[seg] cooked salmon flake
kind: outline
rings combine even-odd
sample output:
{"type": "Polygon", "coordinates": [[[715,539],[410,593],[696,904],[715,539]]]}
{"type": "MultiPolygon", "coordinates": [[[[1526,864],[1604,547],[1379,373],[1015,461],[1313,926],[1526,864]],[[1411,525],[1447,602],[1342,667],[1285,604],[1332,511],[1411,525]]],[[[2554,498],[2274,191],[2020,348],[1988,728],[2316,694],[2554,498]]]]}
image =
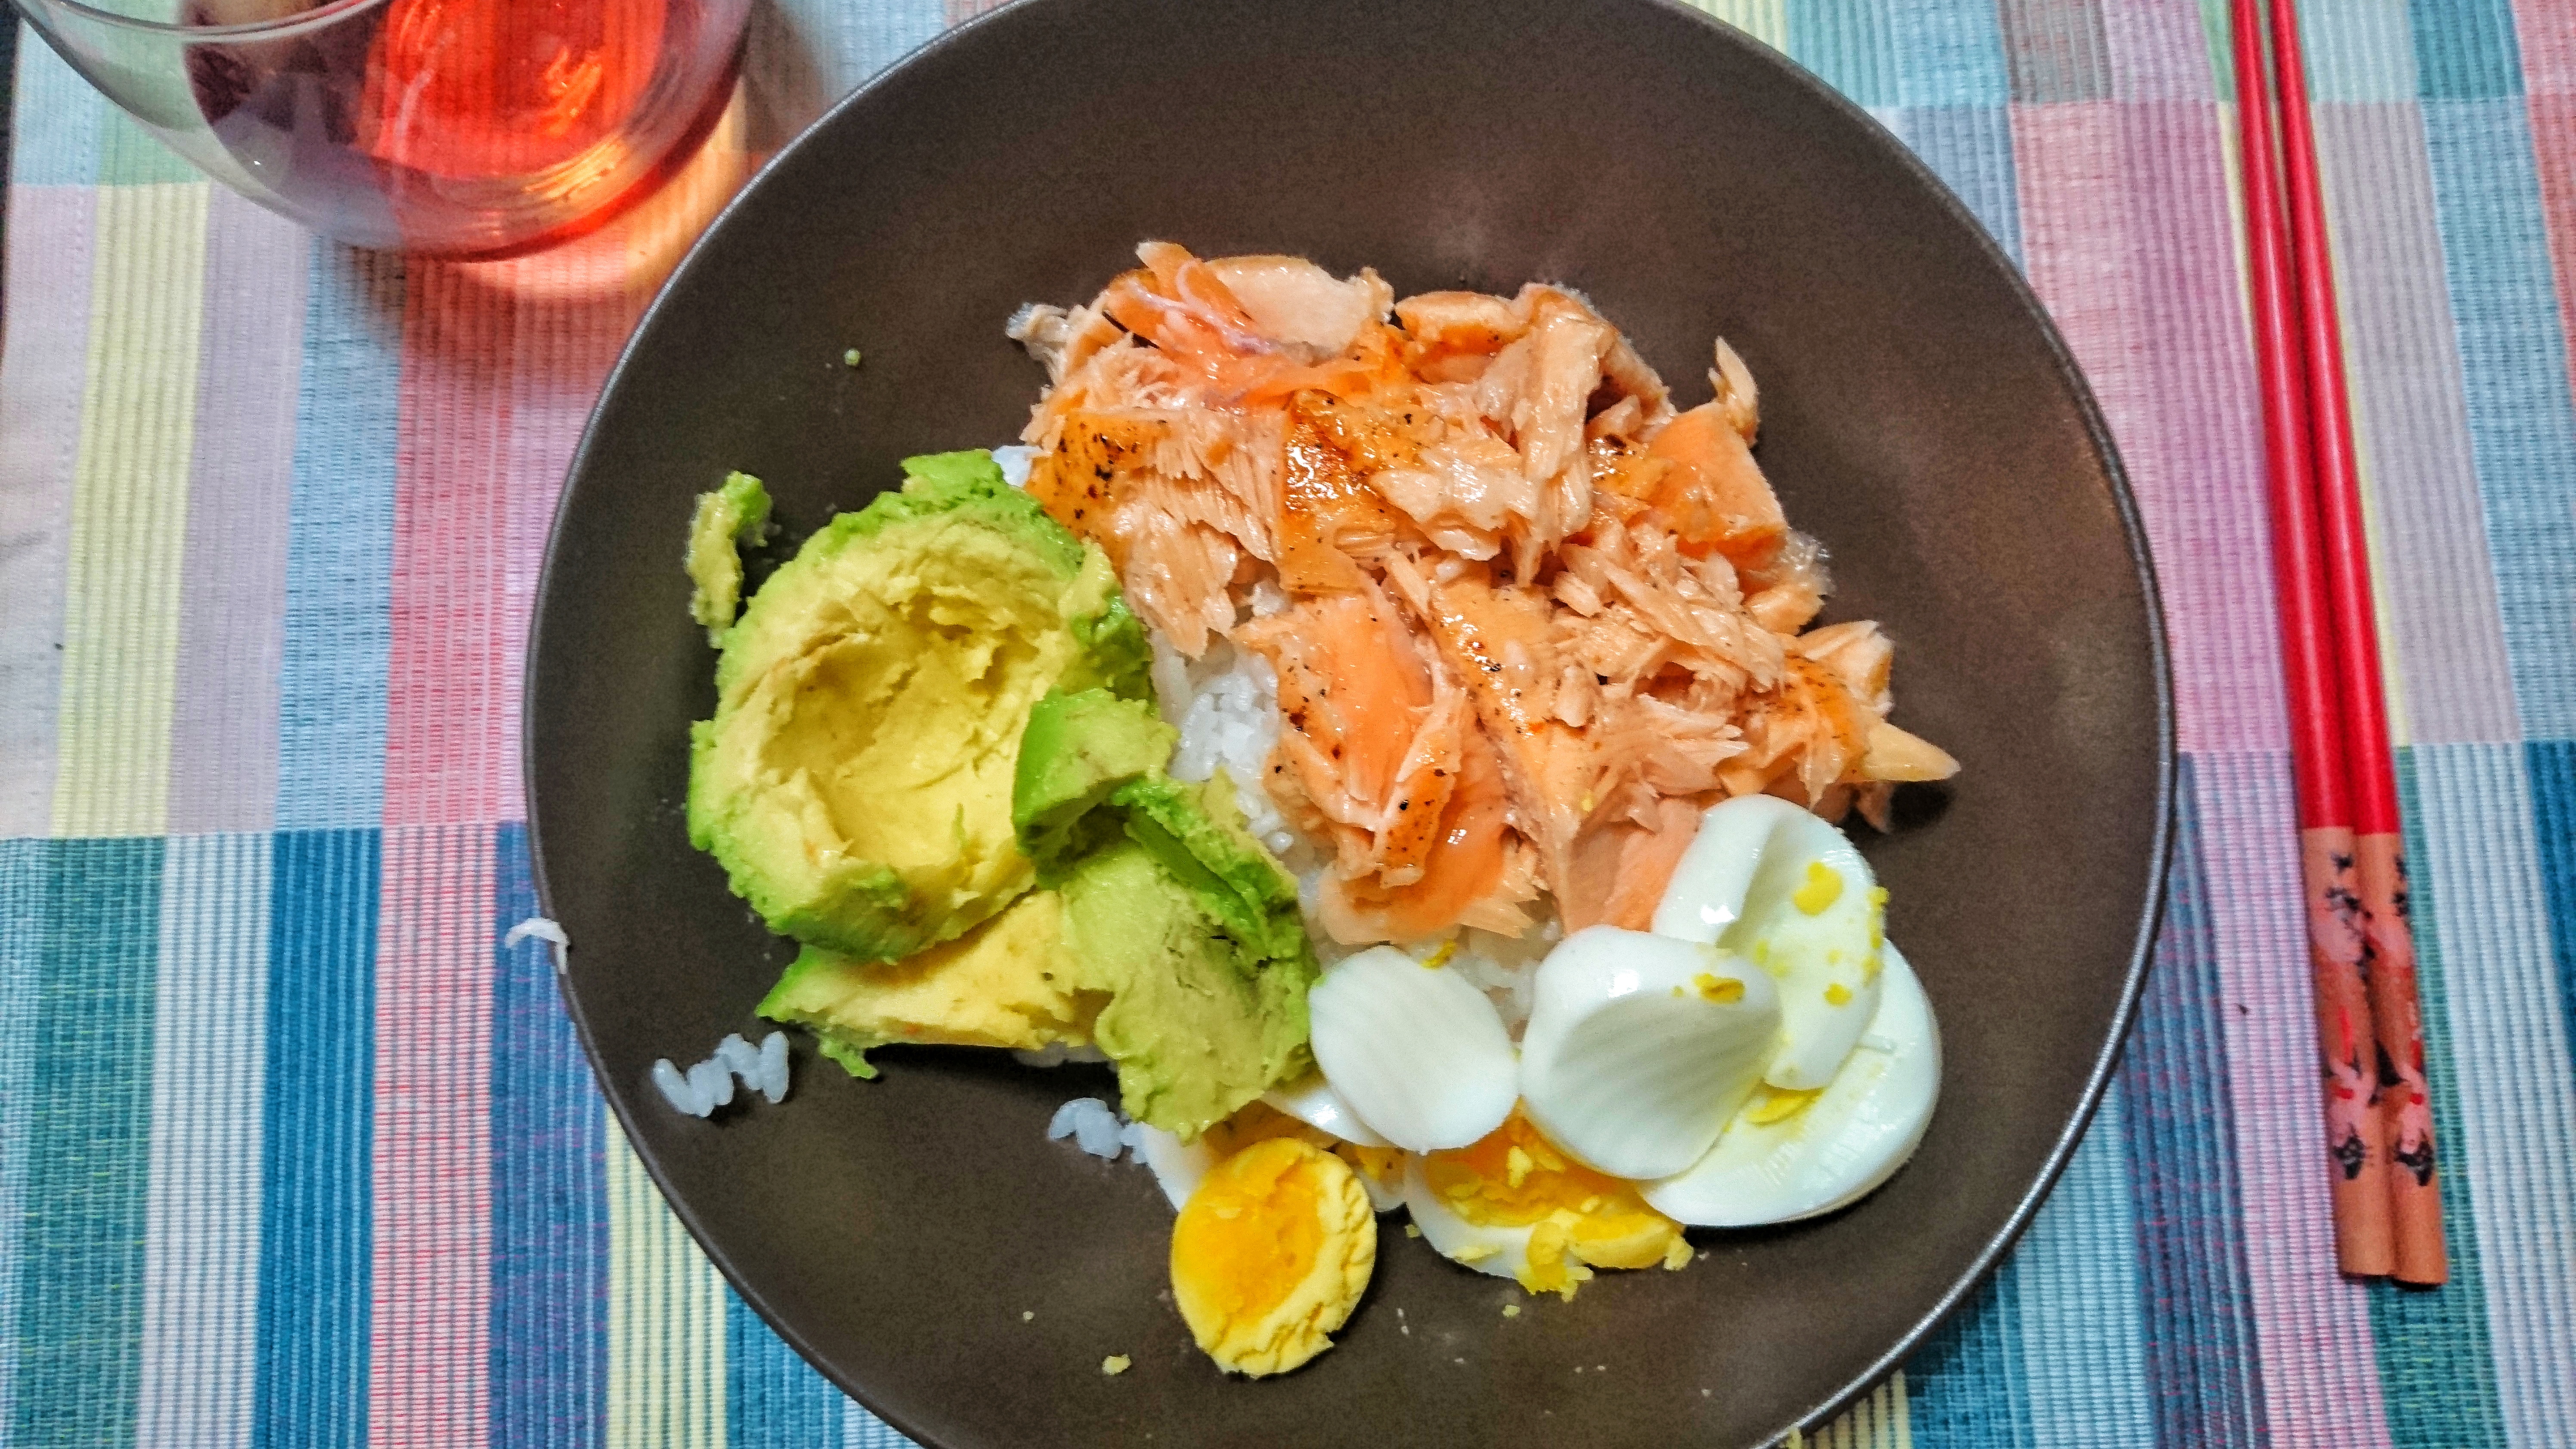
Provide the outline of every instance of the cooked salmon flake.
{"type": "MultiPolygon", "coordinates": [[[[1264,658],[1277,674],[1281,733],[1262,782],[1289,822],[1332,857],[1317,914],[1344,943],[1428,940],[1465,926],[1518,935],[1551,893],[1566,931],[1604,922],[1643,930],[1704,808],[1733,794],[1782,794],[1833,820],[1854,809],[1883,828],[1894,783],[1954,773],[1948,754],[1890,723],[1892,646],[1868,621],[1809,628],[1829,588],[1819,547],[1791,528],[1753,453],[1760,419],[1753,371],[1722,338],[1713,343],[1709,402],[1678,411],[1662,378],[1579,292],[1535,282],[1509,297],[1454,290],[1398,298],[1372,270],[1340,279],[1302,258],[1199,258],[1173,243],[1146,242],[1138,261],[1086,305],[1025,307],[1010,328],[1052,380],[1021,438],[1038,452],[1027,487],[1048,512],[1107,551],[1137,612],[1189,659],[1221,639],[1264,658]]],[[[1829,904],[1840,879],[1807,882],[1799,903],[1829,904]]]]}

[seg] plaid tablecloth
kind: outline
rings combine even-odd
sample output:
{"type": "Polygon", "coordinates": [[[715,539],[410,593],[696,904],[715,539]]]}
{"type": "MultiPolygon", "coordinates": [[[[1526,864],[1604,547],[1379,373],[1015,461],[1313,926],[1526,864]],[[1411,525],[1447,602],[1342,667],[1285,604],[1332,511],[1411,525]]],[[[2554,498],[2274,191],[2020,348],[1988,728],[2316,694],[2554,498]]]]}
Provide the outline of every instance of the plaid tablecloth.
{"type": "MultiPolygon", "coordinates": [[[[532,907],[517,748],[522,638],[547,521],[580,422],[656,271],[649,237],[497,270],[408,263],[316,241],[189,173],[26,36],[16,77],[0,414],[0,1445],[884,1446],[903,1442],[805,1366],[729,1293],[668,1214],[597,1098],[538,949],[500,944],[532,907]]],[[[1927,158],[2027,270],[2098,389],[2143,502],[2173,627],[2184,763],[2171,908],[2140,1023],[2100,1118],[2028,1237],[1974,1303],[1898,1376],[1816,1441],[1836,1445],[2571,1446],[2576,1440],[2576,429],[2567,334],[2576,320],[2576,3],[2563,0],[2307,0],[2308,28],[2391,661],[2455,1280],[2430,1294],[2338,1281],[2330,1266],[2248,344],[2242,314],[2223,0],[1725,0],[1720,13],[1839,85],[1927,158]]],[[[823,101],[979,6],[965,0],[780,0],[758,23],[751,106],[717,144],[752,152],[823,101]]]]}

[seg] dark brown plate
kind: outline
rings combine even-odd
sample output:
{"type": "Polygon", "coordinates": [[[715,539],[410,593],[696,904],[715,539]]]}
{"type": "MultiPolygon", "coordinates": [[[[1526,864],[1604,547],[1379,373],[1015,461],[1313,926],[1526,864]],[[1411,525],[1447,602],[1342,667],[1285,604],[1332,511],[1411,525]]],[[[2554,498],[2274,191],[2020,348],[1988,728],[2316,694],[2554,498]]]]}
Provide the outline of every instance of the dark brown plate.
{"type": "Polygon", "coordinates": [[[743,1295],[824,1370],[902,1430],[932,1445],[1757,1444],[1832,1410],[1890,1369],[2007,1248],[2050,1184],[2094,1105],[2134,1001],[2159,900],[2173,756],[2162,638],[2136,514],[2087,389],[2028,290],[1959,204],[1877,124],[1773,53],[1694,13],[1656,0],[1026,0],[940,39],[837,107],[736,200],[655,302],[598,405],[555,526],[529,671],[528,792],[544,902],[576,943],[566,994],[612,1104],[680,1214],[743,1295]],[[1227,1380],[1196,1353],[1164,1290],[1169,1213],[1144,1170],[1090,1160],[1042,1135],[1061,1100],[1110,1089],[1100,1070],[1035,1071],[975,1052],[885,1052],[883,1081],[861,1085],[799,1047],[795,1098],[701,1122],[670,1112],[646,1080],[655,1057],[693,1058],[739,1028],[787,956],[684,839],[686,728],[712,710],[711,662],[677,563],[694,494],[739,467],[767,478],[792,539],[869,498],[906,454],[1011,441],[1042,379],[1000,332],[1020,302],[1089,297],[1151,236],[1211,254],[1286,250],[1414,290],[1557,279],[1585,290],[1690,402],[1723,333],[1760,379],[1764,461],[1794,521],[1829,545],[1839,586],[1829,617],[1882,619],[1899,644],[1900,719],[1963,760],[1956,787],[1909,798],[1902,829],[1863,845],[1892,893],[1891,924],[1936,1001],[1947,1044],[1943,1104],[1917,1157],[1878,1194],[1819,1223],[1698,1238],[1711,1254],[1684,1272],[1618,1274],[1504,1320],[1511,1285],[1455,1267],[1389,1229],[1372,1291],[1334,1351],[1278,1382],[1227,1380]]]}

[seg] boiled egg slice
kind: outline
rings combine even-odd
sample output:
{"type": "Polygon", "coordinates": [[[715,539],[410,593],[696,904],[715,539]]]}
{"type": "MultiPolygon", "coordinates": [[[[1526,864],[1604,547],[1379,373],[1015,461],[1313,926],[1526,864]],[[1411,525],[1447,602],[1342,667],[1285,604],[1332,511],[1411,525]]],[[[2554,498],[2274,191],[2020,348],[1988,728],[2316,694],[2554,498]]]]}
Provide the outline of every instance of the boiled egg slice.
{"type": "Polygon", "coordinates": [[[1770,977],[1721,947],[1600,925],[1575,932],[1553,949],[1535,973],[1533,1009],[1522,1040],[1521,1087],[1526,1115],[1547,1138],[1593,1169],[1616,1177],[1645,1180],[1675,1174],[1701,1158],[1761,1081],[1782,1032],[1781,994],[1770,977]]]}
{"type": "Polygon", "coordinates": [[[1722,946],[1766,973],[1778,987],[1781,1041],[1762,1078],[1784,1093],[1827,1087],[1878,1008],[1884,896],[1863,858],[1838,829],[1792,803],[1769,796],[1743,796],[1723,802],[1706,811],[1663,896],[1653,922],[1656,934],[1722,946]]]}
{"type": "Polygon", "coordinates": [[[1939,1093],[1940,1045],[1936,1021],[1919,979],[1892,943],[1884,944],[1879,1003],[1848,1062],[1819,1092],[1765,1092],[1739,1112],[1707,1154],[1688,1170],[1645,1186],[1642,1197],[1652,1207],[1686,1224],[1730,1228],[1790,1221],[1844,1207],[1882,1184],[1913,1153],[1928,1125],[1939,1093]]]}
{"type": "Polygon", "coordinates": [[[1277,1137],[1294,1138],[1331,1151],[1352,1168],[1376,1212],[1388,1212],[1401,1205],[1404,1153],[1384,1146],[1362,1146],[1345,1140],[1337,1141],[1316,1126],[1255,1101],[1187,1143],[1170,1133],[1136,1121],[1123,1128],[1138,1160],[1147,1166],[1172,1207],[1181,1209],[1216,1162],[1252,1144],[1277,1137]]]}
{"type": "Polygon", "coordinates": [[[1640,1268],[1659,1263],[1678,1269],[1690,1256],[1677,1223],[1648,1207],[1632,1184],[1591,1171],[1550,1142],[1525,1116],[1515,1112],[1499,1129],[1466,1148],[1417,1156],[1406,1166],[1405,1199],[1414,1223],[1434,1249],[1468,1268],[1516,1280],[1530,1292],[1557,1292],[1569,1298],[1595,1267],[1640,1268]]]}
{"type": "Polygon", "coordinates": [[[1509,1114],[1518,1095],[1518,1062],[1509,1034],[1491,1000],[1457,969],[1418,960],[1389,945],[1357,953],[1328,969],[1307,996],[1312,1051],[1325,1079],[1360,1123],[1393,1146],[1415,1152],[1466,1146],[1494,1130],[1509,1114]]]}
{"type": "Polygon", "coordinates": [[[1265,1093],[1262,1100],[1275,1109],[1303,1121],[1340,1140],[1364,1147],[1385,1148],[1390,1146],[1387,1140],[1359,1121],[1351,1106],[1318,1070],[1295,1083],[1265,1093]]]}
{"type": "Polygon", "coordinates": [[[1177,1214],[1168,1259],[1174,1300],[1200,1348],[1225,1369],[1257,1377],[1292,1370],[1331,1346],[1329,1335],[1345,1323],[1373,1272],[1377,1225],[1356,1175],[1338,1156],[1292,1136],[1262,1140],[1228,1155],[1209,1169],[1177,1214]]]}

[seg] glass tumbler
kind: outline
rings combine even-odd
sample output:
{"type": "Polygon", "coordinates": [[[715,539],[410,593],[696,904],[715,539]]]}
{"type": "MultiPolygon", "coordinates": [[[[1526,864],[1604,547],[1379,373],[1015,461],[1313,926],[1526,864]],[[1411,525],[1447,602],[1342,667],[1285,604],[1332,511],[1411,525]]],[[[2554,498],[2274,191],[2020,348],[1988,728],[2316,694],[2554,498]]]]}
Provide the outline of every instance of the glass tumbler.
{"type": "Polygon", "coordinates": [[[458,258],[490,258],[527,252],[590,231],[645,195],[688,159],[728,101],[750,0],[14,0],[20,12],[74,69],[204,173],[313,230],[365,247],[458,258]]]}

